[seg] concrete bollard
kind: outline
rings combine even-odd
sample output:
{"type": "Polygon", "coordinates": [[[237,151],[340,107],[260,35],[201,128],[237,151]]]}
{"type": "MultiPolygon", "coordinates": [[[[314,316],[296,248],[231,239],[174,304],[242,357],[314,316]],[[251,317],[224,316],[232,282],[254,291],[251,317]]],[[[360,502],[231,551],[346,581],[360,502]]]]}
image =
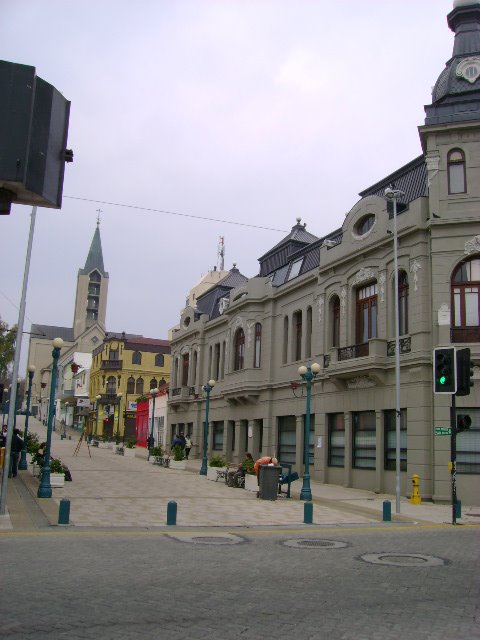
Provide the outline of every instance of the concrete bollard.
{"type": "Polygon", "coordinates": [[[304,505],[304,523],[307,524],[312,524],[313,522],[313,503],[311,502],[305,502],[304,505]]]}
{"type": "Polygon", "coordinates": [[[391,503],[388,499],[383,502],[383,521],[386,522],[390,522],[391,520],[391,503]]]}
{"type": "Polygon", "coordinates": [[[167,525],[176,525],[177,509],[177,503],[174,501],[169,501],[167,507],[167,525]]]}
{"type": "Polygon", "coordinates": [[[58,525],[69,525],[70,505],[70,501],[64,498],[60,500],[58,519],[58,525]]]}

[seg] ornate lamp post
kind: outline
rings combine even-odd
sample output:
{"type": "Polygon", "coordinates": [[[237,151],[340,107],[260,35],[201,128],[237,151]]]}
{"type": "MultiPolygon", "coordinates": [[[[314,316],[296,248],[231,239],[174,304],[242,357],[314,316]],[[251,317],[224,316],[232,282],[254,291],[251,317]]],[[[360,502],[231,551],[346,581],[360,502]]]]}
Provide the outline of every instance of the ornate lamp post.
{"type": "Polygon", "coordinates": [[[400,358],[399,335],[399,292],[398,269],[398,245],[397,222],[397,200],[405,195],[401,190],[389,187],[384,192],[385,198],[393,203],[393,223],[394,231],[393,235],[394,243],[394,267],[395,311],[395,370],[396,424],[396,513],[400,513],[400,468],[401,464],[400,455],[401,419],[400,396],[400,358]]]}
{"type": "Polygon", "coordinates": [[[98,429],[99,413],[99,402],[101,399],[101,395],[97,395],[96,398],[96,419],[95,434],[97,437],[98,433],[98,429]]]}
{"type": "Polygon", "coordinates": [[[317,376],[320,371],[320,366],[318,363],[314,363],[310,366],[300,366],[298,370],[299,375],[306,381],[306,410],[305,423],[304,446],[304,461],[305,467],[304,472],[302,489],[300,495],[300,499],[310,501],[312,500],[312,495],[310,485],[309,460],[310,428],[311,417],[310,413],[311,395],[311,388],[312,380],[317,376]]]}
{"type": "Polygon", "coordinates": [[[19,470],[26,470],[28,469],[26,456],[27,448],[28,424],[30,412],[30,406],[32,386],[32,382],[35,370],[35,365],[28,365],[28,383],[27,398],[25,420],[24,438],[24,442],[18,467],[19,470]]]}
{"type": "Polygon", "coordinates": [[[206,400],[205,417],[203,439],[203,444],[202,463],[200,471],[200,475],[207,475],[207,448],[208,442],[209,420],[209,401],[210,393],[215,385],[216,384],[215,380],[211,379],[202,387],[206,394],[206,400]]]}
{"type": "Polygon", "coordinates": [[[152,397],[152,408],[151,427],[151,431],[150,435],[148,439],[148,445],[149,451],[147,460],[153,454],[154,440],[154,423],[155,401],[156,397],[159,391],[158,388],[154,388],[149,390],[152,397]]]}
{"type": "Polygon", "coordinates": [[[47,431],[47,437],[44,464],[42,468],[41,480],[37,494],[37,498],[51,498],[52,494],[52,490],[50,482],[50,453],[52,433],[52,429],[55,411],[55,391],[57,375],[58,361],[63,343],[62,338],[55,338],[52,342],[53,348],[52,355],[53,359],[52,366],[52,372],[50,393],[49,408],[47,431]]]}

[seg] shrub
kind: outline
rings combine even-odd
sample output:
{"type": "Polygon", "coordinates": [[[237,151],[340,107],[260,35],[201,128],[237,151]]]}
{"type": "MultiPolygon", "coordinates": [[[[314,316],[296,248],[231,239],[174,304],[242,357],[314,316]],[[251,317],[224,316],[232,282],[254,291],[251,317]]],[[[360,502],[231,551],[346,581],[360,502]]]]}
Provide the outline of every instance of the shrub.
{"type": "Polygon", "coordinates": [[[64,473],[64,470],[63,465],[60,459],[54,458],[52,457],[50,460],[50,472],[53,473],[64,473]]]}
{"type": "Polygon", "coordinates": [[[208,463],[210,467],[224,467],[226,464],[225,459],[220,455],[214,455],[209,459],[209,463],[208,463]]]}
{"type": "Polygon", "coordinates": [[[184,459],[184,455],[182,447],[180,445],[176,445],[173,449],[173,453],[174,461],[181,461],[184,459]]]}
{"type": "Polygon", "coordinates": [[[29,454],[34,455],[38,452],[38,450],[40,447],[40,443],[37,434],[29,432],[27,435],[26,445],[26,449],[29,454]]]}
{"type": "Polygon", "coordinates": [[[129,437],[125,443],[126,448],[132,449],[135,448],[136,443],[136,439],[133,437],[129,437]]]}
{"type": "Polygon", "coordinates": [[[246,458],[242,464],[244,470],[246,474],[254,475],[254,460],[250,458],[246,458]]]}
{"type": "Polygon", "coordinates": [[[161,446],[154,446],[152,450],[152,455],[155,457],[159,457],[163,456],[163,450],[161,446]]]}

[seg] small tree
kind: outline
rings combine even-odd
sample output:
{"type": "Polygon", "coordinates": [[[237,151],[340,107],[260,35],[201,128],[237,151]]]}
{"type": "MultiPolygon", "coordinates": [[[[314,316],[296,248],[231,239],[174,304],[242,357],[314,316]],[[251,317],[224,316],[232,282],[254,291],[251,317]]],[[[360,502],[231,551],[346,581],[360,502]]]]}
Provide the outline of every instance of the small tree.
{"type": "Polygon", "coordinates": [[[17,333],[17,327],[15,326],[9,329],[8,325],[0,319],[0,380],[8,378],[10,365],[14,359],[16,335],[17,333]]]}

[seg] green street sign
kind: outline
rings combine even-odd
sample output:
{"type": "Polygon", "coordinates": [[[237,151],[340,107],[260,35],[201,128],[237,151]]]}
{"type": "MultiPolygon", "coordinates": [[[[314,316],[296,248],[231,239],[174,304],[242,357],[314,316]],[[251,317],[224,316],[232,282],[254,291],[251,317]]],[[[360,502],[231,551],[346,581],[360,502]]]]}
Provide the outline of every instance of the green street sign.
{"type": "Polygon", "coordinates": [[[435,436],[450,436],[451,434],[451,428],[449,427],[435,427],[434,432],[435,436]]]}

